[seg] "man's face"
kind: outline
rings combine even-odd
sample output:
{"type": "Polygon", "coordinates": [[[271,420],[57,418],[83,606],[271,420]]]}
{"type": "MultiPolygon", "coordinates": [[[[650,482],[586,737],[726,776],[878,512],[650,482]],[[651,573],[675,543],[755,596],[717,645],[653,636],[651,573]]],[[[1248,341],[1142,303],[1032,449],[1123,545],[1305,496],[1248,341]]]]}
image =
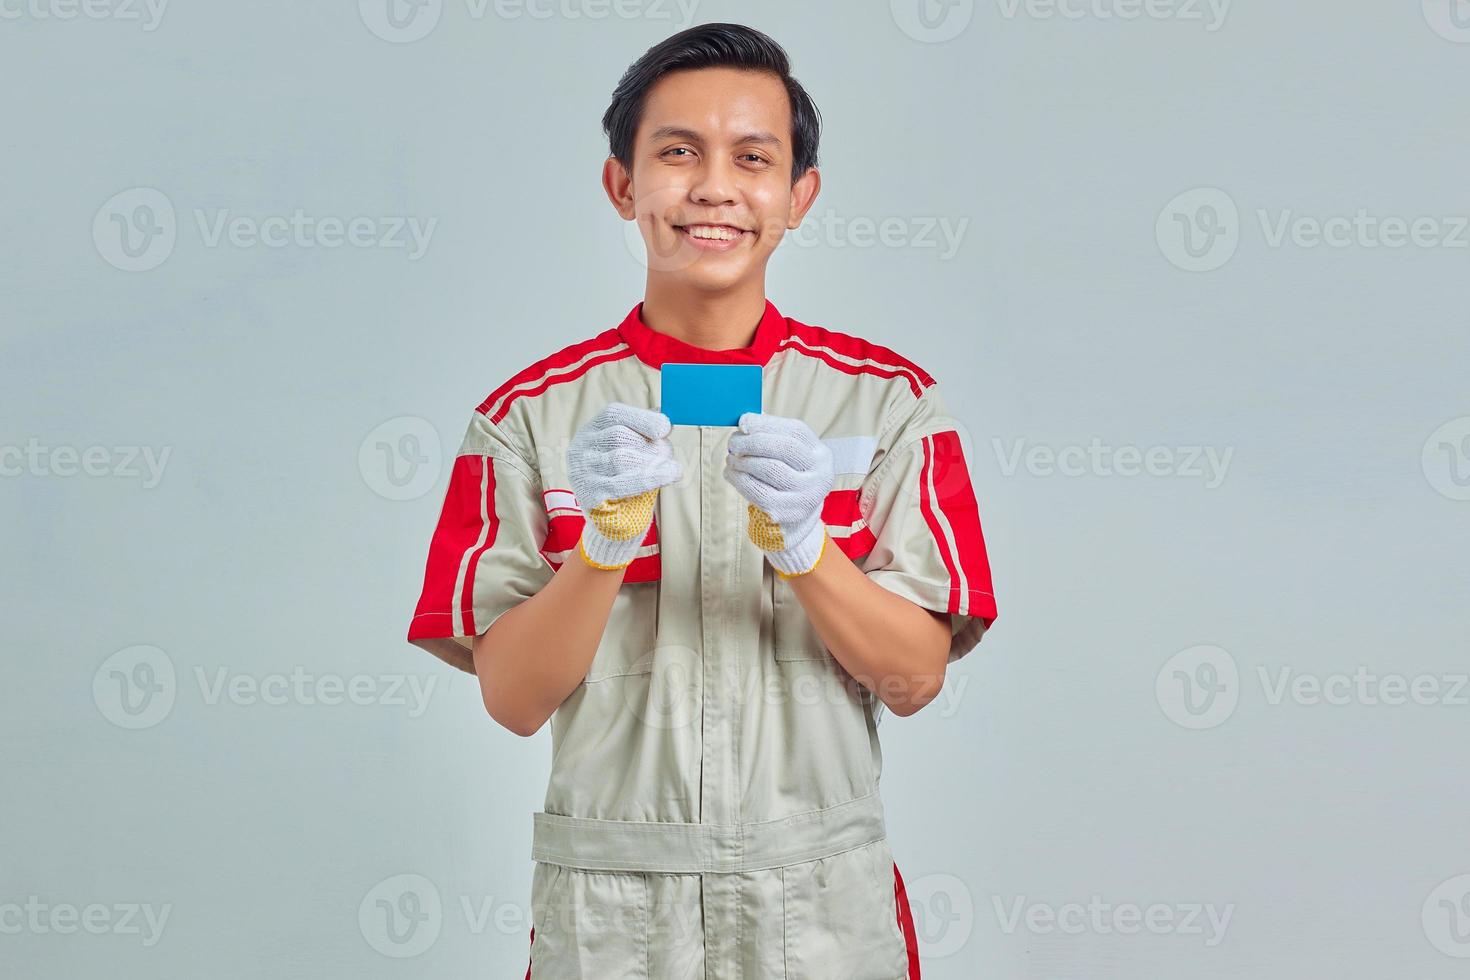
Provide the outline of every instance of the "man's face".
{"type": "Polygon", "coordinates": [[[721,67],[673,72],[650,88],[632,150],[631,175],[613,158],[604,167],[604,183],[621,216],[638,222],[652,276],[670,276],[697,288],[716,292],[763,273],[765,264],[787,229],[797,227],[816,196],[820,178],[814,168],[792,186],[793,155],[790,104],[784,85],[776,75],[721,67]]]}

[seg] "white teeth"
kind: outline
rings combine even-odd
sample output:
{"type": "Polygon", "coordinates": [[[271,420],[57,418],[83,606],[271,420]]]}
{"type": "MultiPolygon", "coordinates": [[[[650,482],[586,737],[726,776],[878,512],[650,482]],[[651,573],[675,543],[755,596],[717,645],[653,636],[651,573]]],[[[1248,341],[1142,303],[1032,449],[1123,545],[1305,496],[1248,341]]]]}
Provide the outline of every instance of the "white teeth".
{"type": "Polygon", "coordinates": [[[696,238],[729,241],[738,238],[740,233],[728,228],[709,226],[687,226],[686,229],[691,236],[696,238]]]}

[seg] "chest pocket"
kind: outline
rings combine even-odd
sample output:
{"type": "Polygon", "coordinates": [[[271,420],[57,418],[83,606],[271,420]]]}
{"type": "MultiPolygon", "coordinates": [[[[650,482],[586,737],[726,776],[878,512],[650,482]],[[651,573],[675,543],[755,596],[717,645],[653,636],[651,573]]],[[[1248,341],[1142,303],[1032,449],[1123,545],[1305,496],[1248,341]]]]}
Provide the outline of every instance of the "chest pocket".
{"type": "MultiPolygon", "coordinates": [[[[657,630],[657,605],[661,565],[656,513],[638,555],[623,574],[623,580],[610,612],[608,622],[586,677],[588,683],[624,676],[646,674],[652,672],[657,630]]],[[[572,492],[566,489],[551,489],[544,492],[548,520],[546,538],[541,549],[542,556],[555,571],[567,560],[582,561],[577,552],[585,517],[572,492]]]]}
{"type": "MultiPolygon", "coordinates": [[[[875,440],[870,436],[847,436],[837,439],[822,439],[832,451],[833,470],[832,487],[822,504],[822,522],[828,532],[828,548],[835,547],[854,562],[873,549],[873,532],[867,526],[857,502],[872,459],[875,440]]],[[[767,567],[766,572],[772,580],[770,603],[772,607],[772,642],[777,660],[834,660],[789,582],[767,567]]]]}
{"type": "MultiPolygon", "coordinates": [[[[855,457],[851,449],[833,455],[837,463],[833,487],[824,500],[823,519],[829,538],[826,547],[838,549],[855,562],[872,549],[875,539],[859,510],[859,496],[871,454],[868,440],[863,440],[855,457]]],[[[789,582],[767,567],[766,573],[772,581],[773,641],[775,659],[783,662],[807,660],[833,660],[789,582]]],[[[856,439],[825,441],[830,445],[852,445],[856,439]]]]}
{"type": "Polygon", "coordinates": [[[833,659],[790,584],[767,566],[766,573],[771,581],[773,618],[772,639],[774,659],[784,662],[833,659]]]}
{"type": "Polygon", "coordinates": [[[657,631],[658,582],[629,582],[625,579],[614,600],[607,625],[586,677],[587,684],[622,676],[648,674],[653,670],[657,631]]]}

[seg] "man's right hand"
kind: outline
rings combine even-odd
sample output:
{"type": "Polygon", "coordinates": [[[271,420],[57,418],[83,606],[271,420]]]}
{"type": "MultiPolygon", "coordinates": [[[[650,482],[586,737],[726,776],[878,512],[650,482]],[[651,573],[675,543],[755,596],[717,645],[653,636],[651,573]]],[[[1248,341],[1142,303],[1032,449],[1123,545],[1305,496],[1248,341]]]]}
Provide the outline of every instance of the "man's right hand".
{"type": "Polygon", "coordinates": [[[648,532],[658,489],[679,480],[682,472],[670,442],[671,420],[661,412],[612,401],[575,432],[567,451],[567,469],[573,493],[586,518],[578,550],[583,560],[594,567],[615,570],[630,565],[648,532]]]}

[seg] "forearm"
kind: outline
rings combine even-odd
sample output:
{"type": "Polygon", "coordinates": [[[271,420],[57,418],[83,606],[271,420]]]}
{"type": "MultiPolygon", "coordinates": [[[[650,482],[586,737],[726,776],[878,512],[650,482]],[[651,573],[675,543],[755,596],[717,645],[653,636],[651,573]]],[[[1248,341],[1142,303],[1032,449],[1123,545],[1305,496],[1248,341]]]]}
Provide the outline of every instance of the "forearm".
{"type": "Polygon", "coordinates": [[[929,610],[887,590],[873,581],[828,539],[820,561],[810,572],[787,579],[820,637],[837,660],[859,683],[873,691],[895,714],[910,715],[936,697],[944,682],[951,634],[948,615],[929,610]]]}
{"type": "Polygon", "coordinates": [[[473,659],[486,710],[502,726],[525,737],[535,733],[574,689],[585,679],[606,627],[624,572],[596,569],[573,554],[538,593],[501,615],[489,630],[474,639],[473,659]]]}

